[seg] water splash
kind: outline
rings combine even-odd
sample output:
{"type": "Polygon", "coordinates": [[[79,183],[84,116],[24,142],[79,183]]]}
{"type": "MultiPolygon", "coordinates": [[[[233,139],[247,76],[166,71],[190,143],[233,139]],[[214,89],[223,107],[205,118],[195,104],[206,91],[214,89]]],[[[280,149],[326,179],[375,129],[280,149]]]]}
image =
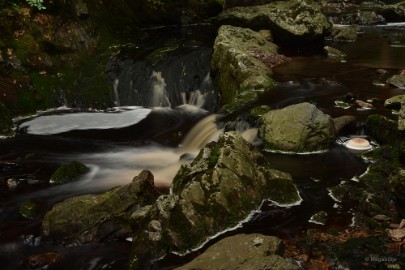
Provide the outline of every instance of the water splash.
{"type": "Polygon", "coordinates": [[[119,84],[119,80],[116,78],[113,83],[114,94],[115,100],[114,102],[116,106],[120,106],[120,99],[118,89],[119,84]]]}

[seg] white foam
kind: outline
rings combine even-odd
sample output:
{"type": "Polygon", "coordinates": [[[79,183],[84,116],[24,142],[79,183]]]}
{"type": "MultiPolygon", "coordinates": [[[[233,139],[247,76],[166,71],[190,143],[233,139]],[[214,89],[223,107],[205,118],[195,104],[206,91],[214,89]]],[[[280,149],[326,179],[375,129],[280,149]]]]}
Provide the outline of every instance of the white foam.
{"type": "Polygon", "coordinates": [[[142,107],[126,107],[122,108],[118,108],[116,111],[106,112],[87,112],[71,113],[48,115],[41,115],[19,125],[19,128],[26,128],[27,133],[37,135],[47,135],[56,134],[69,131],[76,130],[103,129],[121,128],[133,125],[146,118],[151,111],[151,109],[142,107]]]}

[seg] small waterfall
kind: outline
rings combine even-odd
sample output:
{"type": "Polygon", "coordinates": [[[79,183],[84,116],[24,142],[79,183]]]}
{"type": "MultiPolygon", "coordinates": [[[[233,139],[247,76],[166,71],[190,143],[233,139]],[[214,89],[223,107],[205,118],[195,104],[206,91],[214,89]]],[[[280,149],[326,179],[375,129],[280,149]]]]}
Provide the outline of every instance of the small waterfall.
{"type": "Polygon", "coordinates": [[[152,98],[152,102],[149,106],[156,107],[170,107],[171,105],[166,92],[166,85],[165,80],[162,75],[162,72],[159,72],[153,71],[151,77],[151,84],[152,98]]]}
{"type": "Polygon", "coordinates": [[[205,102],[205,95],[200,92],[202,91],[198,90],[193,90],[195,91],[187,92],[188,93],[182,92],[181,94],[182,100],[184,105],[192,105],[196,107],[201,108],[204,106],[205,102]]]}
{"type": "Polygon", "coordinates": [[[113,83],[114,94],[115,100],[114,102],[116,107],[120,106],[120,99],[118,89],[119,84],[119,80],[120,79],[116,78],[113,83]]]}
{"type": "Polygon", "coordinates": [[[218,139],[219,135],[223,133],[223,129],[219,129],[215,123],[218,117],[219,116],[214,114],[206,117],[199,122],[191,129],[183,140],[180,146],[180,151],[184,153],[185,152],[193,152],[198,151],[205,146],[205,144],[218,139]]]}

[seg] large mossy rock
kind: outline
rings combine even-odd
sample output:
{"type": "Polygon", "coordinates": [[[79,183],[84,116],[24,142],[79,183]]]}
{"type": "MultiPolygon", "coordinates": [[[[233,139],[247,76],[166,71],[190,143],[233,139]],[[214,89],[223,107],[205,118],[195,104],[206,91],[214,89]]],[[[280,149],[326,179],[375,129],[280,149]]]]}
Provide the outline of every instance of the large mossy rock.
{"type": "Polygon", "coordinates": [[[275,83],[271,77],[272,73],[271,67],[254,55],[261,55],[269,57],[277,55],[277,46],[267,40],[260,34],[250,29],[230,26],[221,26],[218,31],[218,35],[214,44],[214,51],[211,62],[211,67],[212,73],[216,80],[221,97],[221,104],[239,104],[248,102],[256,98],[257,94],[275,85],[275,83]]]}
{"type": "Polygon", "coordinates": [[[45,216],[42,225],[42,234],[46,237],[67,244],[82,244],[126,237],[132,233],[132,228],[129,219],[133,212],[137,211],[143,207],[154,203],[159,195],[154,186],[153,179],[153,175],[148,171],[144,171],[134,178],[130,184],[120,187],[114,188],[104,194],[98,195],[85,195],[71,198],[55,205],[45,216]]]}
{"type": "Polygon", "coordinates": [[[297,0],[291,0],[289,1],[277,1],[265,5],[248,7],[237,7],[225,10],[217,18],[220,24],[225,24],[242,27],[247,27],[255,30],[268,29],[272,31],[275,44],[294,46],[299,42],[300,44],[309,43],[320,42],[331,30],[332,25],[328,21],[326,17],[321,13],[319,5],[315,1],[297,0]]]}
{"type": "Polygon", "coordinates": [[[315,105],[308,103],[301,103],[289,106],[282,109],[270,111],[262,116],[262,124],[259,130],[259,136],[263,139],[264,143],[265,149],[270,151],[293,152],[293,153],[321,151],[329,149],[335,140],[335,129],[333,119],[328,115],[317,109],[315,105]]]}
{"type": "Polygon", "coordinates": [[[263,201],[267,199],[279,205],[293,205],[301,203],[301,197],[289,174],[271,169],[263,155],[238,134],[233,132],[228,132],[221,136],[218,142],[212,142],[202,149],[193,162],[189,165],[182,167],[174,178],[171,195],[160,197],[154,207],[148,211],[152,221],[145,222],[143,233],[136,235],[133,242],[133,256],[131,260],[131,269],[142,269],[149,261],[162,257],[168,252],[183,254],[200,247],[211,237],[235,227],[242,221],[249,217],[252,212],[258,209],[263,201]]]}
{"type": "Polygon", "coordinates": [[[405,95],[399,95],[390,98],[385,101],[384,106],[388,108],[397,109],[398,109],[398,130],[402,131],[405,130],[405,95]]]}
{"type": "Polygon", "coordinates": [[[175,269],[178,270],[188,270],[197,269],[204,270],[219,269],[234,270],[238,269],[253,270],[262,270],[266,269],[283,270],[288,269],[293,270],[302,268],[288,260],[283,258],[283,245],[281,240],[273,236],[267,236],[259,234],[241,234],[225,238],[216,243],[201,254],[192,261],[183,266],[175,269]]]}

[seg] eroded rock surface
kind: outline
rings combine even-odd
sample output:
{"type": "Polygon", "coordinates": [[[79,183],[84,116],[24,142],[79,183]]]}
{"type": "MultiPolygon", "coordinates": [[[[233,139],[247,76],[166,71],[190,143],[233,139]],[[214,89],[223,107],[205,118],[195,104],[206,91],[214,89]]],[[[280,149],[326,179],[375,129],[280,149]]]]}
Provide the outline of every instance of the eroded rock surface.
{"type": "Polygon", "coordinates": [[[289,174],[271,169],[261,153],[243,139],[238,133],[229,132],[221,136],[218,142],[211,143],[201,150],[199,154],[191,164],[180,169],[173,182],[172,194],[160,197],[157,202],[149,211],[150,219],[138,224],[144,228],[141,233],[135,236],[133,243],[133,257],[131,261],[131,269],[140,269],[152,259],[160,258],[168,252],[183,254],[200,247],[207,239],[236,226],[242,221],[249,217],[251,213],[259,208],[263,200],[268,199],[279,205],[292,205],[300,203],[301,198],[289,174]]]}

